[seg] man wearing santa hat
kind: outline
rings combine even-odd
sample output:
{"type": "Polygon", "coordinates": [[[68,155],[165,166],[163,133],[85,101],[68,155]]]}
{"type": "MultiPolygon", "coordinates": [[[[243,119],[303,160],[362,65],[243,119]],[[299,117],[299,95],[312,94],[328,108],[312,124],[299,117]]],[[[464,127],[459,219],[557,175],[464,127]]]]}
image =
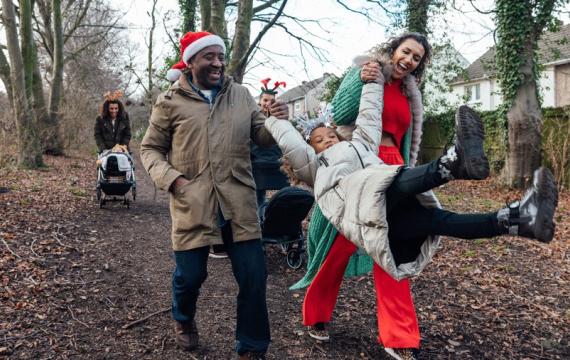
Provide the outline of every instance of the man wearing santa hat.
{"type": "MultiPolygon", "coordinates": [[[[173,316],[176,323],[176,343],[187,351],[198,347],[198,331],[195,319],[197,299],[201,285],[206,280],[209,246],[217,244],[224,244],[232,264],[232,269],[239,287],[237,302],[236,350],[241,359],[264,359],[270,338],[266,299],[266,264],[260,240],[261,233],[256,210],[255,185],[252,175],[250,157],[250,141],[263,146],[270,146],[275,143],[264,127],[266,116],[262,113],[247,89],[225,75],[225,44],[221,38],[207,32],[189,32],[180,39],[183,69],[172,86],[158,97],[151,115],[148,128],[141,145],[141,157],[144,166],[159,188],[170,192],[171,233],[176,265],[172,280],[173,294],[173,316]]],[[[288,109],[284,103],[277,101],[271,106],[270,115],[282,119],[288,119],[288,109]]]]}

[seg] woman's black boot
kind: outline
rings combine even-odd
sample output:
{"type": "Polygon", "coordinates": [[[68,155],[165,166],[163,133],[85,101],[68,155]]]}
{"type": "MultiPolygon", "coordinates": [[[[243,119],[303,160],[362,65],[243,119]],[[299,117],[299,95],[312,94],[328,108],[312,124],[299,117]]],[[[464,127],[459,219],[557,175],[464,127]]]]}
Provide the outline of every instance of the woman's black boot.
{"type": "Polygon", "coordinates": [[[535,239],[547,243],[551,241],[554,235],[555,227],[553,220],[554,213],[558,203],[558,192],[553,174],[547,169],[542,167],[534,172],[534,177],[533,184],[526,192],[520,201],[513,202],[506,208],[499,210],[498,215],[499,225],[503,226],[507,229],[509,234],[535,239]]]}
{"type": "Polygon", "coordinates": [[[489,177],[489,163],[483,147],[484,139],[484,129],[482,121],[475,111],[467,106],[460,106],[456,112],[455,117],[455,121],[456,131],[454,141],[454,145],[448,149],[446,153],[439,159],[440,166],[439,171],[443,179],[465,179],[480,180],[489,177]]]}

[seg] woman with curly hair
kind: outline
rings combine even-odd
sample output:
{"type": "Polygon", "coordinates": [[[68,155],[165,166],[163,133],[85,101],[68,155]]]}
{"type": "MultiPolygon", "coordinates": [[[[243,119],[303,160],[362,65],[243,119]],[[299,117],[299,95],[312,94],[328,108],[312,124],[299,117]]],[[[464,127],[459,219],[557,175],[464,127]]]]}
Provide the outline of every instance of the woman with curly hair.
{"type": "Polygon", "coordinates": [[[96,119],[94,130],[94,135],[99,153],[111,149],[116,145],[122,145],[128,148],[131,137],[131,129],[128,114],[125,110],[123,103],[119,100],[122,95],[121,91],[118,90],[113,93],[107,92],[104,96],[105,100],[101,107],[100,115],[96,119]]]}
{"type": "MultiPolygon", "coordinates": [[[[354,275],[362,275],[364,269],[373,272],[376,291],[379,341],[395,359],[414,359],[420,344],[419,328],[408,279],[396,280],[375,263],[365,256],[353,256],[358,249],[326,219],[318,205],[313,212],[309,229],[309,262],[306,276],[291,288],[296,289],[308,286],[303,305],[303,324],[309,327],[309,336],[326,342],[329,338],[328,326],[345,271],[354,275]],[[316,249],[311,255],[311,241],[316,249]]],[[[369,55],[356,57],[353,68],[346,76],[333,101],[334,120],[340,135],[351,140],[356,114],[348,117],[350,121],[340,121],[346,104],[358,113],[359,97],[342,96],[343,85],[350,82],[350,73],[357,87],[362,87],[362,77],[379,78],[383,92],[380,104],[382,134],[378,154],[383,163],[390,165],[406,165],[413,167],[417,160],[422,134],[423,108],[421,95],[418,86],[431,59],[432,48],[425,36],[417,33],[405,33],[387,41],[369,55]]],[[[407,203],[389,215],[388,222],[399,218],[406,219],[407,203]]],[[[419,239],[416,243],[403,250],[413,253],[423,244],[425,239],[419,239]]],[[[420,205],[413,198],[409,204],[413,209],[420,205]]],[[[439,242],[436,238],[424,243],[436,246],[439,242]]],[[[389,233],[391,245],[398,234],[389,233]]]]}

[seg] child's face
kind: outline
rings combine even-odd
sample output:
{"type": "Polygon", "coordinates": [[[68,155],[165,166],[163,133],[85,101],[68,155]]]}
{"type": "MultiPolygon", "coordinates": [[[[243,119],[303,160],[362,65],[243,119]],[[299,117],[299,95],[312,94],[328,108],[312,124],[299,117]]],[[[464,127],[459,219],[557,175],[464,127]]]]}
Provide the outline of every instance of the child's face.
{"type": "Polygon", "coordinates": [[[270,106],[275,102],[275,95],[265,93],[260,96],[259,104],[263,111],[268,115],[270,106]]]}
{"type": "Polygon", "coordinates": [[[340,141],[336,133],[333,129],[325,127],[319,127],[314,129],[311,133],[310,138],[310,144],[313,148],[317,154],[323,151],[336,144],[340,141]]]}

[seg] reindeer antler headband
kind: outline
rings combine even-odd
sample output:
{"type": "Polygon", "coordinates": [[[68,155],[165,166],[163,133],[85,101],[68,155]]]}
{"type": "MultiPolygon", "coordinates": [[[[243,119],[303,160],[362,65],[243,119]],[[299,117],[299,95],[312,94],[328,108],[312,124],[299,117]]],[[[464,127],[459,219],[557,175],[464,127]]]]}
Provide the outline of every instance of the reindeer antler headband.
{"type": "Polygon", "coordinates": [[[108,91],[103,94],[105,101],[116,101],[120,99],[123,95],[123,92],[120,90],[115,90],[114,92],[108,91]]]}
{"type": "Polygon", "coordinates": [[[267,78],[263,80],[261,80],[262,85],[261,90],[261,94],[265,94],[276,95],[277,93],[277,89],[281,86],[286,87],[286,83],[277,81],[274,84],[274,85],[273,89],[269,89],[268,84],[270,82],[271,78],[267,78]]]}

